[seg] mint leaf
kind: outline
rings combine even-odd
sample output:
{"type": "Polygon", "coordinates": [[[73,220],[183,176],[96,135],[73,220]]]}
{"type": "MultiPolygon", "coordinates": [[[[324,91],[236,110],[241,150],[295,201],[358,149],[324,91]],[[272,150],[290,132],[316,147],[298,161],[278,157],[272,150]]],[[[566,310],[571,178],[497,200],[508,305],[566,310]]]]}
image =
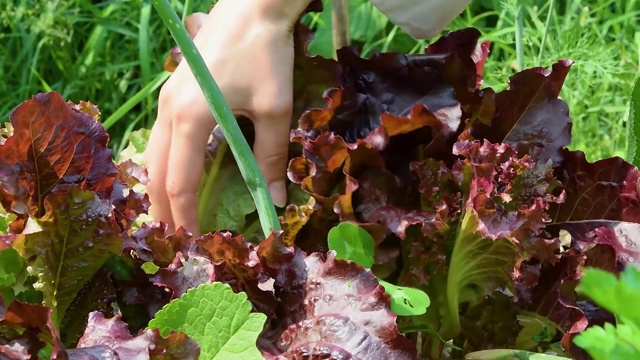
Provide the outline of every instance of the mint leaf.
{"type": "Polygon", "coordinates": [[[337,252],[336,258],[350,260],[368,269],[372,268],[375,248],[375,243],[373,237],[366,231],[357,225],[348,222],[344,222],[329,230],[328,239],[329,248],[337,252]]]}
{"type": "Polygon", "coordinates": [[[165,306],[149,323],[149,328],[158,328],[163,336],[167,336],[171,330],[182,332],[196,341],[201,348],[201,359],[250,359],[262,360],[263,358],[256,345],[257,338],[262,331],[266,318],[265,314],[257,313],[251,313],[251,305],[245,293],[234,293],[229,285],[216,282],[211,284],[204,284],[189,290],[180,298],[173,301],[165,306]]]}

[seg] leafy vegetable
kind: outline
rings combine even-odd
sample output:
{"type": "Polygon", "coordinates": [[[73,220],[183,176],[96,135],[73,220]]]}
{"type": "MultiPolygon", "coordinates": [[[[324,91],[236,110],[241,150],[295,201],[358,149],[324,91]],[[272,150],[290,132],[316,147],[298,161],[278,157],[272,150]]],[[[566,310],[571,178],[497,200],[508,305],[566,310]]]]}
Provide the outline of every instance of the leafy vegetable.
{"type": "MultiPolygon", "coordinates": [[[[336,251],[336,258],[350,260],[366,268],[371,268],[373,262],[375,246],[374,239],[363,229],[356,225],[347,222],[343,222],[329,231],[328,240],[330,250],[336,251]]],[[[422,291],[414,288],[408,288],[394,285],[385,281],[379,280],[380,284],[384,286],[385,292],[391,296],[391,310],[397,315],[403,316],[420,315],[425,313],[430,303],[428,295],[422,291]]]]}
{"type": "Polygon", "coordinates": [[[216,282],[209,285],[201,285],[186,292],[181,298],[174,301],[164,307],[149,324],[150,329],[158,327],[163,335],[167,335],[171,330],[183,332],[198,342],[201,348],[201,355],[208,359],[227,359],[236,355],[244,359],[262,359],[261,355],[256,346],[256,340],[262,329],[266,318],[265,314],[250,313],[251,305],[248,301],[245,294],[234,294],[229,286],[221,283],[216,282]]]}
{"type": "Polygon", "coordinates": [[[328,240],[329,248],[337,252],[337,258],[351,260],[367,269],[372,267],[375,248],[374,239],[363,229],[356,225],[346,222],[340,224],[329,231],[328,240]]]}
{"type": "Polygon", "coordinates": [[[575,338],[574,342],[589,353],[595,360],[606,359],[630,359],[640,356],[640,310],[634,305],[640,295],[640,270],[633,266],[627,266],[618,279],[613,274],[597,269],[586,269],[577,290],[591,298],[599,305],[616,315],[618,322],[616,326],[606,322],[603,327],[595,326],[586,330],[575,338]]]}
{"type": "MultiPolygon", "coordinates": [[[[549,69],[527,69],[515,74],[504,92],[482,87],[482,71],[490,50],[476,29],[465,29],[444,35],[418,55],[390,53],[361,55],[354,47],[341,49],[334,60],[306,54],[312,34],[299,23],[295,27],[294,112],[288,173],[290,204],[279,215],[284,230],[256,240],[257,218],[219,133],[213,132],[205,159],[208,176],[201,189],[201,219],[206,234],[195,238],[182,229],[167,234],[167,225],[145,217],[150,204],[144,189],[148,176],[138,162],[145,134],[141,132],[118,163],[113,162],[96,105],[67,103],[56,93],[40,94],[17,107],[0,136],[0,274],[0,357],[80,358],[105,356],[196,359],[202,351],[210,352],[210,342],[167,330],[183,325],[162,323],[191,302],[200,313],[186,311],[190,329],[203,330],[194,337],[219,331],[199,326],[200,314],[220,316],[216,323],[233,324],[233,317],[218,313],[197,294],[223,288],[223,298],[241,298],[244,318],[267,318],[252,328],[249,347],[266,359],[305,357],[331,358],[460,359],[485,349],[507,354],[553,353],[581,360],[589,355],[573,341],[583,333],[605,343],[633,337],[631,315],[610,314],[618,309],[596,296],[588,300],[576,290],[586,267],[602,269],[614,278],[624,269],[640,263],[640,193],[638,168],[617,157],[589,163],[581,152],[566,149],[571,139],[571,117],[559,95],[572,61],[560,60],[549,69]],[[158,329],[146,330],[151,320],[168,336],[163,338],[158,329]]],[[[318,10],[318,0],[308,10],[318,10]]],[[[243,134],[251,141],[250,129],[243,134]]]]}
{"type": "Polygon", "coordinates": [[[41,230],[34,233],[18,235],[13,245],[23,258],[28,259],[33,272],[39,276],[39,289],[44,293],[45,305],[53,309],[52,318],[56,326],[79,291],[110,256],[119,254],[121,250],[120,230],[113,218],[108,201],[100,200],[93,192],[80,190],[76,185],[65,191],[60,191],[48,196],[45,201],[46,214],[36,222],[41,230]]]}
{"type": "Polygon", "coordinates": [[[7,309],[0,298],[0,331],[3,342],[0,346],[0,355],[13,359],[31,358],[37,354],[42,358],[49,356],[53,359],[62,358],[76,360],[91,358],[104,359],[123,357],[131,358],[142,357],[153,359],[196,359],[199,353],[197,345],[182,334],[172,333],[167,337],[161,337],[157,330],[151,330],[134,337],[129,332],[126,325],[117,316],[107,320],[99,313],[90,314],[85,333],[80,340],[77,348],[65,348],[62,344],[57,331],[51,320],[51,310],[39,305],[22,303],[18,300],[14,301],[7,309]]]}

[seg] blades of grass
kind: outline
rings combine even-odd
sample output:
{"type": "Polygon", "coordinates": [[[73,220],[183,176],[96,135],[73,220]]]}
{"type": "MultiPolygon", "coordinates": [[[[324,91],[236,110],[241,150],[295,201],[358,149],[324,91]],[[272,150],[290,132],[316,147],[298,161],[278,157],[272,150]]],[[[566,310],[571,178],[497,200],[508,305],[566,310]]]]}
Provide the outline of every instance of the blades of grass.
{"type": "Polygon", "coordinates": [[[129,123],[124,133],[123,133],[119,143],[117,147],[115,148],[114,153],[114,158],[117,158],[120,153],[121,152],[122,152],[127,145],[129,141],[128,140],[129,135],[133,130],[137,124],[142,118],[144,115],[144,113],[140,113],[134,120],[129,123]]]}
{"type": "Polygon", "coordinates": [[[256,204],[263,232],[267,237],[273,230],[277,231],[281,229],[278,217],[264,178],[258,166],[254,156],[220,89],[208,69],[205,63],[183,24],[171,6],[168,0],[153,0],[154,6],[174,38],[204,94],[210,109],[217,121],[238,165],[239,169],[256,204]]]}
{"type": "Polygon", "coordinates": [[[182,14],[181,19],[184,23],[185,17],[192,13],[193,2],[190,0],[185,0],[184,8],[182,14]]]}
{"type": "Polygon", "coordinates": [[[524,51],[523,35],[524,29],[524,11],[522,5],[517,5],[516,9],[515,32],[515,38],[517,58],[517,63],[518,71],[522,71],[525,68],[524,51]]]}
{"type": "MultiPolygon", "coordinates": [[[[149,25],[151,10],[151,4],[149,0],[145,0],[142,4],[140,12],[140,19],[138,37],[138,50],[143,83],[148,84],[151,80],[150,58],[149,39],[149,25]]],[[[146,100],[146,106],[147,110],[151,109],[153,105],[153,99],[150,95],[151,91],[146,100]]],[[[150,118],[148,122],[152,121],[150,118]]]]}
{"type": "Polygon", "coordinates": [[[395,37],[396,33],[398,32],[399,28],[398,26],[394,26],[393,28],[384,40],[384,44],[382,48],[382,52],[388,52],[388,50],[392,42],[395,37]]]}
{"type": "Polygon", "coordinates": [[[546,40],[550,26],[551,20],[555,5],[555,0],[550,0],[548,4],[549,7],[545,23],[544,31],[542,37],[538,54],[538,56],[535,62],[535,66],[540,66],[540,62],[542,58],[543,53],[546,40]]]}
{"type": "Polygon", "coordinates": [[[104,120],[103,125],[105,128],[107,130],[115,124],[135,106],[137,105],[152,93],[156,90],[167,80],[171,73],[167,72],[162,72],[151,82],[149,83],[115,111],[111,116],[104,120]]]}
{"type": "Polygon", "coordinates": [[[627,160],[631,162],[638,167],[640,167],[640,153],[638,150],[640,138],[640,76],[636,80],[631,96],[629,114],[627,127],[628,129],[627,154],[627,160]]]}
{"type": "MultiPolygon", "coordinates": [[[[97,24],[91,33],[78,59],[80,63],[77,67],[80,74],[84,73],[92,64],[95,57],[97,57],[99,50],[105,47],[101,46],[104,41],[106,30],[103,25],[97,24]]],[[[117,8],[118,4],[112,2],[108,7],[104,8],[101,14],[101,19],[107,19],[117,8]]]]}

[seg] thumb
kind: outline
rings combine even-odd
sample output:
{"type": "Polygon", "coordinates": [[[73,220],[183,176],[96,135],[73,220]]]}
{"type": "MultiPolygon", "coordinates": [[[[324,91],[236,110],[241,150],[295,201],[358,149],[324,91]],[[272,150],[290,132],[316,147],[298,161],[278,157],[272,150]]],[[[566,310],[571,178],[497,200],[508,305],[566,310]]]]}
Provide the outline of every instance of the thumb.
{"type": "Polygon", "coordinates": [[[267,183],[274,204],[279,207],[284,207],[287,201],[286,176],[286,171],[288,160],[288,153],[290,122],[290,116],[283,116],[278,118],[258,118],[254,120],[255,130],[254,155],[258,164],[267,183]]]}

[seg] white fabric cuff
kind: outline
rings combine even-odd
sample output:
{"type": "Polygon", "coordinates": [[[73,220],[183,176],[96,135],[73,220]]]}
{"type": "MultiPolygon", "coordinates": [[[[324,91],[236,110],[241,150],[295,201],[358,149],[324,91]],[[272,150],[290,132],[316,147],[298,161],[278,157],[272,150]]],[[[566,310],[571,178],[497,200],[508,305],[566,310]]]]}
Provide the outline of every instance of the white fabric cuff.
{"type": "Polygon", "coordinates": [[[387,16],[390,20],[413,37],[417,39],[424,39],[431,38],[439,33],[470,4],[471,0],[371,0],[374,6],[387,16]]]}

